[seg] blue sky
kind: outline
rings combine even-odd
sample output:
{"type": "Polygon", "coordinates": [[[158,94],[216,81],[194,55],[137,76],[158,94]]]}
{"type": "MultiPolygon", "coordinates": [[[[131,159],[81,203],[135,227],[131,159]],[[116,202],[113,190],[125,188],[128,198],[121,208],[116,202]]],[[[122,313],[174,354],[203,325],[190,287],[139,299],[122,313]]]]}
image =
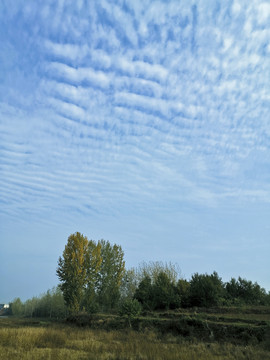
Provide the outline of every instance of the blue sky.
{"type": "Polygon", "coordinates": [[[25,300],[45,291],[58,283],[55,271],[69,234],[79,231],[91,239],[105,239],[121,245],[124,250],[127,267],[137,266],[142,261],[170,261],[179,265],[183,276],[189,279],[193,273],[218,272],[225,282],[240,275],[270,290],[269,262],[270,238],[270,3],[262,0],[226,1],[173,1],[101,0],[97,1],[39,0],[0,0],[0,235],[1,239],[0,262],[0,302],[7,302],[18,296],[25,300]]]}

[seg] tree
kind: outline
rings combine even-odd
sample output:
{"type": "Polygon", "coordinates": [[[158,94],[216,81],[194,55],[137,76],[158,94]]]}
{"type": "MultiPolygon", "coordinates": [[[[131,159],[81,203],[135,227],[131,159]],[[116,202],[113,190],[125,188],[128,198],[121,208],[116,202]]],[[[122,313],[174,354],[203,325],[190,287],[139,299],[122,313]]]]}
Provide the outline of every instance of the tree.
{"type": "Polygon", "coordinates": [[[146,275],[140,282],[135,292],[134,298],[138,300],[142,305],[145,310],[152,310],[154,306],[153,299],[153,289],[152,282],[150,276],[146,275]]]}
{"type": "Polygon", "coordinates": [[[15,298],[11,304],[10,303],[11,310],[11,314],[15,316],[19,316],[23,315],[24,311],[24,306],[20,298],[15,298]]]}
{"type": "Polygon", "coordinates": [[[59,258],[58,263],[57,274],[61,282],[60,289],[62,290],[65,302],[71,312],[77,312],[84,308],[91,313],[98,305],[105,309],[109,309],[116,306],[120,296],[119,290],[125,269],[124,254],[122,248],[116,244],[112,245],[107,241],[103,240],[96,242],[92,240],[88,241],[86,237],[78,232],[69,236],[67,244],[65,247],[62,257],[59,258]]]}
{"type": "Polygon", "coordinates": [[[235,304],[262,305],[267,304],[267,294],[264,288],[262,288],[256,283],[258,282],[253,283],[243,278],[239,277],[237,281],[235,278],[233,278],[225,284],[226,296],[227,299],[230,303],[235,304]]]}
{"type": "Polygon", "coordinates": [[[235,304],[238,302],[239,298],[239,285],[235,278],[231,278],[231,280],[225,284],[225,291],[226,291],[225,295],[227,299],[228,301],[229,299],[229,303],[235,304]]]}
{"type": "Polygon", "coordinates": [[[176,286],[178,296],[180,297],[181,305],[183,307],[188,307],[189,305],[189,296],[190,284],[187,280],[183,279],[179,279],[176,286]]]}
{"type": "Polygon", "coordinates": [[[83,305],[87,311],[91,313],[96,311],[98,306],[97,301],[96,291],[98,284],[99,274],[101,267],[102,260],[101,253],[101,243],[96,244],[93,240],[89,240],[88,245],[86,259],[86,287],[84,295],[83,305]]]}
{"type": "Polygon", "coordinates": [[[38,298],[36,297],[31,298],[33,299],[28,299],[24,304],[24,315],[27,317],[33,317],[37,308],[38,302],[38,298]]]}
{"type": "Polygon", "coordinates": [[[115,307],[120,297],[120,288],[122,279],[125,272],[125,267],[124,254],[121,246],[115,244],[111,245],[108,241],[101,240],[97,242],[101,249],[101,256],[102,260],[101,262],[99,271],[97,275],[97,285],[96,289],[99,303],[103,309],[110,309],[115,307]]]}
{"type": "Polygon", "coordinates": [[[212,272],[214,273],[210,275],[206,274],[201,274],[195,273],[192,277],[190,282],[189,297],[189,301],[191,306],[196,306],[209,307],[218,305],[219,302],[222,296],[223,290],[223,284],[221,279],[216,272],[212,272]]]}
{"type": "Polygon", "coordinates": [[[142,262],[139,266],[139,267],[137,271],[137,277],[139,281],[140,281],[147,276],[150,277],[151,281],[154,283],[161,272],[165,273],[170,281],[174,283],[176,283],[178,277],[181,271],[180,270],[177,264],[172,264],[171,262],[167,263],[164,263],[160,261],[153,261],[149,262],[142,262]]]}
{"type": "Polygon", "coordinates": [[[69,236],[67,244],[65,247],[62,257],[59,257],[58,263],[57,274],[59,278],[61,283],[60,287],[63,292],[65,302],[67,306],[71,312],[76,312],[80,310],[86,284],[87,278],[87,252],[88,242],[87,238],[78,232],[69,236]]]}
{"type": "Polygon", "coordinates": [[[175,308],[180,306],[180,298],[177,293],[176,291],[176,287],[169,277],[165,272],[161,271],[158,275],[155,281],[153,286],[154,306],[157,309],[164,309],[175,308]]]}
{"type": "MultiPolygon", "coordinates": [[[[35,301],[33,311],[33,317],[37,317],[63,318],[66,314],[66,310],[65,302],[63,296],[63,294],[59,287],[55,287],[50,290],[49,290],[38,298],[35,298],[35,301]]],[[[28,299],[28,313],[30,310],[30,303],[28,299]]]]}
{"type": "Polygon", "coordinates": [[[65,317],[66,313],[66,308],[64,299],[63,294],[60,288],[59,287],[55,287],[50,290],[51,300],[51,311],[50,316],[54,318],[61,318],[65,317]]]}
{"type": "Polygon", "coordinates": [[[125,270],[125,271],[123,275],[120,288],[120,292],[121,300],[132,299],[133,299],[136,289],[137,285],[137,281],[135,271],[134,269],[125,270]]]}

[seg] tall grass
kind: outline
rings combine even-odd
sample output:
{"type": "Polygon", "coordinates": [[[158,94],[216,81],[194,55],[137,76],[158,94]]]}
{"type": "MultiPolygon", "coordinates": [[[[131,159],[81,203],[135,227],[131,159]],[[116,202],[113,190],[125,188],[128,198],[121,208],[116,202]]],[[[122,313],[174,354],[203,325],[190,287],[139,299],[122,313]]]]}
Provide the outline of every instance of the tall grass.
{"type": "Polygon", "coordinates": [[[31,325],[18,327],[1,325],[0,330],[0,360],[24,360],[37,359],[70,360],[80,359],[95,360],[99,359],[103,360],[144,360],[148,359],[159,360],[212,360],[216,359],[223,360],[247,360],[245,359],[255,360],[270,359],[270,352],[257,347],[247,346],[235,346],[231,344],[226,344],[208,343],[185,341],[181,337],[177,337],[170,334],[166,335],[161,338],[155,331],[147,330],[143,333],[139,333],[131,330],[125,331],[116,331],[92,330],[88,328],[80,328],[57,324],[48,324],[44,326],[31,325]]]}

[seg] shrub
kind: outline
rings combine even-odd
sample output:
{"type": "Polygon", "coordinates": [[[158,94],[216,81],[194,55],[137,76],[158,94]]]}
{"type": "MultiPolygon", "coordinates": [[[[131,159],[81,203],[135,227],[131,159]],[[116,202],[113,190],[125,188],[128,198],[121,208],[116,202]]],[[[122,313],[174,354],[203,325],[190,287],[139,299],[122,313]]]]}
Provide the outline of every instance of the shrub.
{"type": "Polygon", "coordinates": [[[142,307],[138,300],[136,299],[126,299],[122,304],[122,305],[120,309],[120,315],[126,317],[128,321],[130,328],[131,326],[131,321],[140,315],[142,308],[142,307]]]}

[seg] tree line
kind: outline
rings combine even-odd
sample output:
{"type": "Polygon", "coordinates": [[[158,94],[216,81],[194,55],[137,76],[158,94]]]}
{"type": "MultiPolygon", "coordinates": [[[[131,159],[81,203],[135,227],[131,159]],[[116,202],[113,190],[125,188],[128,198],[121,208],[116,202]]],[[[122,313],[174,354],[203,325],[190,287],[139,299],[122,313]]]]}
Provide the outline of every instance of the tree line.
{"type": "Polygon", "coordinates": [[[90,313],[101,311],[119,311],[123,314],[131,315],[143,310],[147,311],[193,307],[234,306],[251,305],[270,305],[270,294],[256,282],[250,281],[240,277],[237,279],[233,278],[228,282],[223,282],[217,273],[207,274],[194,273],[190,280],[183,279],[176,264],[157,262],[143,263],[136,269],[126,269],[123,250],[120,246],[104,240],[94,241],[78,232],[70,235],[61,257],[59,257],[56,272],[60,281],[60,285],[38,298],[33,298],[24,303],[18,298],[11,303],[12,314],[19,315],[49,317],[63,317],[68,314],[83,311],[90,313]]]}

